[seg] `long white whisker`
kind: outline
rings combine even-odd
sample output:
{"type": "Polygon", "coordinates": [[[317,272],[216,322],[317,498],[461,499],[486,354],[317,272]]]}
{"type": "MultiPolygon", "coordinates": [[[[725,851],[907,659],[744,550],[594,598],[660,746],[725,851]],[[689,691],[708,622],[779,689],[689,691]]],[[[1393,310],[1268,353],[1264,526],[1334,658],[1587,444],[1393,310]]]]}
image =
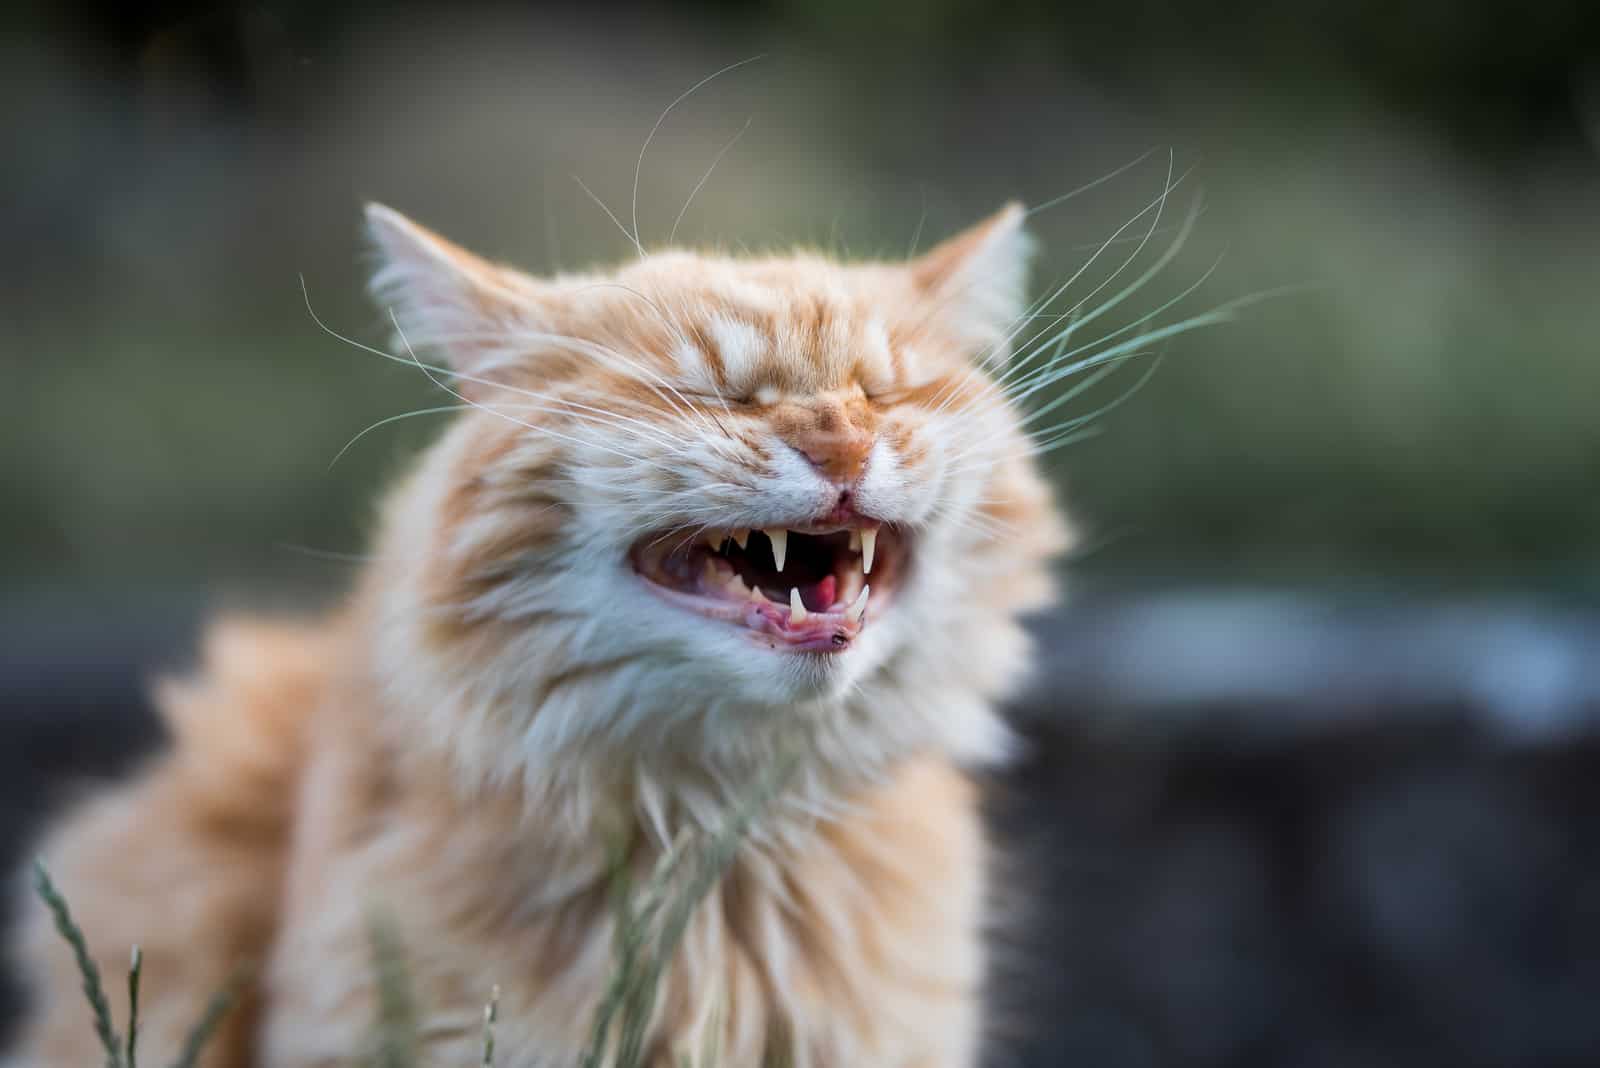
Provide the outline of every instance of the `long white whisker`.
{"type": "MultiPolygon", "coordinates": [[[[731,439],[735,437],[713,414],[701,412],[674,386],[658,373],[641,365],[633,364],[636,368],[642,371],[668,390],[682,402],[684,414],[691,417],[698,416],[709,435],[713,422],[726,438],[731,439]]],[[[674,333],[679,345],[688,343],[680,325],[673,321],[655,301],[635,288],[616,281],[600,281],[591,283],[583,288],[618,288],[642,301],[653,310],[663,324],[674,333]]],[[[714,435],[708,438],[714,448],[721,452],[720,444],[714,435]]],[[[652,386],[665,399],[660,389],[652,386]]],[[[619,353],[615,353],[618,357],[627,360],[619,353]]],[[[722,402],[726,411],[726,401],[722,402]]]]}
{"type": "MultiPolygon", "coordinates": [[[[523,389],[490,379],[455,371],[449,368],[423,363],[412,350],[409,359],[370,346],[348,337],[334,330],[323,321],[310,303],[308,289],[302,274],[300,278],[305,305],[310,316],[317,326],[332,337],[365,352],[398,363],[422,369],[427,376],[437,384],[433,373],[447,375],[462,381],[491,386],[518,394],[545,399],[553,399],[560,403],[572,405],[580,403],[560,398],[549,398],[545,395],[523,389]]],[[[570,338],[565,335],[540,335],[546,338],[559,340],[581,346],[592,345],[582,339],[570,338]]],[[[608,417],[622,419],[648,426],[633,418],[610,412],[600,412],[608,417]]],[[[668,440],[675,444],[688,444],[689,440],[673,437],[668,440]]],[[[562,409],[550,408],[544,410],[558,413],[573,414],[562,409]]],[[[391,311],[391,317],[399,334],[398,320],[391,311]]],[[[665,434],[660,428],[649,427],[654,433],[665,434]]],[[[610,352],[603,345],[593,347],[610,352]]],[[[555,433],[547,428],[537,428],[549,433],[555,433]]],[[[611,353],[620,358],[621,354],[611,353]]],[[[458,396],[453,390],[447,390],[458,396]]]]}
{"type": "MultiPolygon", "coordinates": [[[[1151,228],[1158,222],[1161,208],[1170,194],[1188,175],[1187,170],[1174,181],[1171,174],[1173,163],[1169,153],[1168,175],[1161,194],[1154,200],[1118,227],[1084,263],[1067,279],[1033,306],[1041,308],[1047,306],[1064,293],[1095,263],[1103,252],[1132,225],[1151,211],[1156,211],[1156,219],[1151,228]]],[[[1008,351],[1010,343],[1021,330],[1020,325],[1007,334],[1002,341],[991,347],[977,362],[977,371],[987,370],[990,362],[996,354],[1008,351]]],[[[941,401],[933,410],[933,414],[942,413],[954,398],[956,385],[952,384],[933,399],[941,401]]],[[[1023,367],[1036,355],[1036,351],[1031,351],[1012,365],[1006,374],[1011,374],[1023,367]]],[[[1027,343],[1032,345],[1038,334],[1027,343]]],[[[1129,257],[1123,266],[1133,258],[1129,257]]]]}
{"type": "MultiPolygon", "coordinates": [[[[1140,255],[1154,231],[1158,226],[1167,200],[1177,183],[1173,183],[1171,175],[1173,161],[1170,155],[1167,180],[1162,193],[1146,210],[1155,209],[1150,227],[1134,250],[1107,278],[1103,280],[1088,294],[1077,302],[1069,312],[1075,312],[1107,286],[1140,255]]],[[[1035,358],[1039,350],[1036,346],[1036,341],[1047,331],[1041,330],[1032,337],[1023,347],[1028,352],[1013,363],[997,380],[997,384],[1003,385],[1007,379],[1018,373],[1035,358]]],[[[1106,246],[1102,246],[1084,266],[1084,270],[1099,256],[1106,246]]],[[[1134,220],[1130,220],[1111,237],[1116,238],[1134,220]]],[[[1067,328],[1070,332],[1082,323],[1080,319],[1078,323],[1070,323],[1067,328]]],[[[1181,183],[1187,172],[1177,180],[1181,183]]],[[[1081,270],[1074,275],[1073,280],[1081,274],[1081,270]]],[[[1062,287],[1060,292],[1064,292],[1066,287],[1062,287]]]]}
{"type": "Polygon", "coordinates": [[[1064,365],[1063,361],[1092,349],[1132,330],[1137,329],[1188,297],[1205,283],[1224,259],[1220,255],[1197,280],[1174,297],[1129,323],[1071,351],[1060,350],[1038,372],[1008,386],[1009,399],[1015,404],[1073,373],[1072,365],[1064,365]]]}
{"type": "Polygon", "coordinates": [[[436,377],[416,356],[407,339],[397,317],[391,308],[390,318],[402,343],[412,357],[412,361],[434,385],[465,403],[496,417],[534,432],[545,434],[584,448],[593,448],[615,455],[632,462],[669,470],[666,465],[593,442],[565,435],[550,428],[538,426],[515,418],[493,408],[473,401],[436,377]]]}
{"type": "MultiPolygon", "coordinates": [[[[1178,235],[1160,258],[1138,278],[1086,315],[1076,316],[1084,303],[1119,274],[1144,249],[1144,240],[1118,269],[1090,294],[1075,304],[1067,326],[1053,337],[1033,347],[995,381],[999,395],[980,396],[955,413],[959,416],[974,411],[981,404],[996,405],[1016,402],[1061,379],[1094,365],[1088,361],[1061,366],[1063,360],[1087,351],[1131,330],[1136,330],[1191,293],[1207,280],[1220,262],[1220,258],[1194,283],[1177,296],[1128,324],[1070,352],[1065,351],[1065,345],[1075,331],[1130,297],[1163,270],[1181,250],[1191,232],[1196,216],[1192,210],[1178,235]],[[1031,367],[1031,362],[1053,344],[1056,350],[1041,366],[1031,367]],[[1026,367],[1026,374],[1018,374],[1026,367]]],[[[1144,341],[1150,335],[1140,335],[1135,341],[1144,341]]]]}
{"type": "MultiPolygon", "coordinates": [[[[1136,347],[1207,326],[1233,321],[1239,309],[1278,296],[1307,291],[1311,286],[1295,284],[1260,291],[1222,303],[1207,311],[1143,333],[1063,367],[1053,373],[1051,381],[1124,357],[1136,347]]],[[[1102,342],[1096,341],[1075,350],[1071,355],[1094,348],[1102,342]]],[[[1107,335],[1107,339],[1123,331],[1119,330],[1107,335]]]]}
{"type": "Polygon", "coordinates": [[[710,165],[691,191],[675,219],[667,243],[670,247],[675,241],[676,233],[687,211],[720,162],[749,129],[753,121],[753,117],[747,119],[744,125],[715,155],[710,165]]]}
{"type": "Polygon", "coordinates": [[[638,189],[645,155],[654,137],[668,116],[676,106],[706,84],[725,74],[765,57],[764,53],[731,64],[703,78],[681,94],[664,109],[649,132],[640,150],[636,163],[632,195],[632,239],[642,259],[644,254],[638,222],[638,189]]]}
{"type": "MultiPolygon", "coordinates": [[[[1162,191],[1154,201],[1139,213],[1131,218],[1115,231],[1104,245],[1048,299],[1046,305],[1053,303],[1057,296],[1063,294],[1095,261],[1108,244],[1145,214],[1153,210],[1154,214],[1151,224],[1136,250],[1109,276],[1113,278],[1138,256],[1149,236],[1158,226],[1166,203],[1173,191],[1187,178],[1190,171],[1186,171],[1174,181],[1173,174],[1176,159],[1169,149],[1169,161],[1162,191]]],[[[995,349],[1003,356],[1010,352],[1010,343],[1020,330],[1020,326],[1006,338],[1005,344],[995,349]]],[[[1087,297],[1079,299],[1080,306],[1108,283],[1108,279],[1103,281],[1087,297]]],[[[1044,331],[1040,331],[1023,346],[1025,348],[1033,344],[1044,331]]],[[[987,366],[987,358],[979,366],[987,366]]]]}
{"type": "Polygon", "coordinates": [[[910,260],[915,258],[927,217],[927,188],[924,184],[920,189],[922,207],[916,226],[911,237],[905,259],[910,260]]]}
{"type": "Polygon", "coordinates": [[[644,251],[638,240],[617,217],[599,196],[592,191],[575,173],[572,178],[579,186],[601,209],[631,243],[635,245],[641,257],[644,255],[644,251]]]}
{"type": "Polygon", "coordinates": [[[1045,201],[1028,209],[1023,217],[1027,218],[1047,210],[1093,189],[1117,177],[1146,160],[1154,153],[1155,149],[1151,147],[1131,161],[1120,166],[1108,173],[1070,191],[1045,201]]]}
{"type": "Polygon", "coordinates": [[[355,444],[369,433],[382,427],[396,422],[416,417],[465,410],[463,405],[453,404],[425,408],[392,415],[371,424],[349,439],[330,461],[326,470],[331,470],[337,463],[355,444]]]}

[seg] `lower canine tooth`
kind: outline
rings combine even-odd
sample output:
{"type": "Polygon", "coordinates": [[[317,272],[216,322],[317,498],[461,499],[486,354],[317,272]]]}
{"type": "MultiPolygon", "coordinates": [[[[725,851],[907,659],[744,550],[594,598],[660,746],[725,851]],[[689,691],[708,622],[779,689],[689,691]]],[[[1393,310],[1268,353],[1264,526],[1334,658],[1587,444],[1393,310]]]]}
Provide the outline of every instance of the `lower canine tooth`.
{"type": "Polygon", "coordinates": [[[777,528],[765,530],[770,541],[776,569],[779,573],[783,572],[786,555],[788,529],[777,528]]]}
{"type": "Polygon", "coordinates": [[[797,624],[803,622],[807,617],[807,611],[800,596],[798,589],[792,587],[790,591],[790,624],[797,624]]]}
{"type": "Polygon", "coordinates": [[[870,586],[863,586],[861,592],[845,613],[847,620],[857,622],[861,619],[867,606],[870,592],[870,586]]]}
{"type": "Polygon", "coordinates": [[[874,558],[876,540],[878,533],[876,529],[863,529],[860,534],[862,551],[863,573],[870,574],[874,558]]]}

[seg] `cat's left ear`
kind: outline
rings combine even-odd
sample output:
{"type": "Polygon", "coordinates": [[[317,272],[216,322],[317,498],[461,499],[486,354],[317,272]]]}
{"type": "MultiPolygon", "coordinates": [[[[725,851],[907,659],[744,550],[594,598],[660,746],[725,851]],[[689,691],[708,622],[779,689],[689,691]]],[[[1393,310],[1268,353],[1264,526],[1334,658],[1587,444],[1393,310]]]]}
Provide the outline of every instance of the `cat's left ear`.
{"type": "Polygon", "coordinates": [[[368,288],[386,312],[392,311],[401,331],[397,341],[418,351],[440,352],[461,378],[460,388],[471,395],[475,379],[492,378],[496,369],[516,347],[516,332],[541,329],[549,296],[543,283],[511,268],[490,263],[383,205],[372,203],[365,210],[368,230],[381,258],[368,288]]]}
{"type": "Polygon", "coordinates": [[[948,324],[970,345],[980,348],[1001,343],[1023,311],[1027,297],[1028,270],[1034,243],[1024,228],[1026,213],[1020,203],[1012,202],[987,219],[940,244],[909,264],[912,280],[929,301],[940,307],[948,324]]]}

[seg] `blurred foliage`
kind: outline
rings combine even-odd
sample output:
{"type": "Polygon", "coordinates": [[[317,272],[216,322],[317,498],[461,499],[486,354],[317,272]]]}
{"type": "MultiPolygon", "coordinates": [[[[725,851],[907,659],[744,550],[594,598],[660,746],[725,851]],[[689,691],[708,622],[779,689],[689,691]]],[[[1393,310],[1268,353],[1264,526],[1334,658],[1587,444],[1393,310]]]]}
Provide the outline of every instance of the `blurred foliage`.
{"type": "Polygon", "coordinates": [[[322,335],[306,315],[297,275],[334,328],[376,342],[382,314],[364,303],[358,205],[379,198],[485,253],[544,271],[625,256],[625,240],[571,179],[576,174],[625,215],[638,147],[665,105],[711,70],[758,52],[768,57],[707,86],[675,110],[651,146],[638,196],[643,231],[658,243],[717,151],[752,120],[684,217],[683,239],[741,249],[812,243],[858,255],[898,255],[971,221],[1009,196],[1040,203],[1157,147],[1146,164],[1036,218],[1045,245],[1039,285],[1066,275],[1159,190],[1168,145],[1206,198],[1199,234],[1137,315],[1227,257],[1188,309],[1287,283],[1315,282],[1316,291],[1258,305],[1239,323],[1178,339],[1150,386],[1104,421],[1105,434],[1053,456],[1087,536],[1081,568],[1250,580],[1378,576],[1398,581],[1600,587],[1600,421],[1596,421],[1600,211],[1600,67],[1592,5],[1556,0],[1506,12],[1492,4],[1194,4],[1133,0],[1108,13],[1025,0],[984,4],[700,3],[672,7],[594,5],[538,11],[443,5],[56,5],[13,8],[0,52],[10,75],[0,111],[12,136],[0,182],[0,228],[9,252],[0,341],[11,383],[0,422],[0,580],[8,585],[260,583],[327,586],[359,551],[377,488],[438,425],[428,416],[379,429],[328,468],[349,437],[383,417],[435,403],[424,380],[322,335]]]}

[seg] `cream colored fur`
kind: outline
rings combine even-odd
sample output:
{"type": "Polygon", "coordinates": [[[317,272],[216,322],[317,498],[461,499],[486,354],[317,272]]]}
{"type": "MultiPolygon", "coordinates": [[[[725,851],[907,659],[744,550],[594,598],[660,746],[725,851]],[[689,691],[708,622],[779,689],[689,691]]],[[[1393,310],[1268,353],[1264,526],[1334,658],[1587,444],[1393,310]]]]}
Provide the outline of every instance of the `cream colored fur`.
{"type": "MultiPolygon", "coordinates": [[[[800,769],[699,911],[667,976],[652,1032],[651,1063],[674,1066],[717,1027],[725,1066],[756,1065],[782,1051],[798,1066],[972,1066],[980,1034],[985,853],[974,795],[958,766],[1002,756],[1007,739],[992,707],[1024,671],[1027,647],[1016,617],[1050,598],[1046,561],[1065,538],[1016,417],[988,378],[1022,309],[1027,243],[1014,207],[909,264],[842,265],[810,254],[751,261],[666,251],[607,274],[539,280],[481,261],[383,208],[369,219],[385,261],[375,288],[396,316],[398,356],[446,360],[467,409],[388,500],[373,559],[341,612],[309,624],[228,623],[214,630],[198,677],[160,694],[176,743],[127,785],[92,798],[55,828],[42,848],[108,975],[119,975],[135,941],[147,954],[145,1063],[164,1063],[209,994],[238,961],[256,962],[260,981],[205,1063],[301,1068],[350,1062],[374,1018],[369,916],[384,909],[404,939],[423,1012],[424,1064],[475,1064],[479,1014],[493,984],[502,990],[497,1064],[522,1068],[573,1065],[612,964],[607,849],[631,838],[642,871],[683,827],[713,827],[776,759],[797,756],[800,769]],[[817,514],[833,492],[789,444],[822,422],[843,420],[871,437],[855,497],[860,509],[911,532],[912,566],[892,602],[842,654],[797,655],[763,648],[730,625],[694,616],[652,594],[626,564],[629,546],[649,530],[778,525],[817,514]]],[[[67,953],[33,904],[20,942],[36,1001],[22,1040],[28,1064],[78,1067],[96,1060],[94,1037],[67,953]]]]}

